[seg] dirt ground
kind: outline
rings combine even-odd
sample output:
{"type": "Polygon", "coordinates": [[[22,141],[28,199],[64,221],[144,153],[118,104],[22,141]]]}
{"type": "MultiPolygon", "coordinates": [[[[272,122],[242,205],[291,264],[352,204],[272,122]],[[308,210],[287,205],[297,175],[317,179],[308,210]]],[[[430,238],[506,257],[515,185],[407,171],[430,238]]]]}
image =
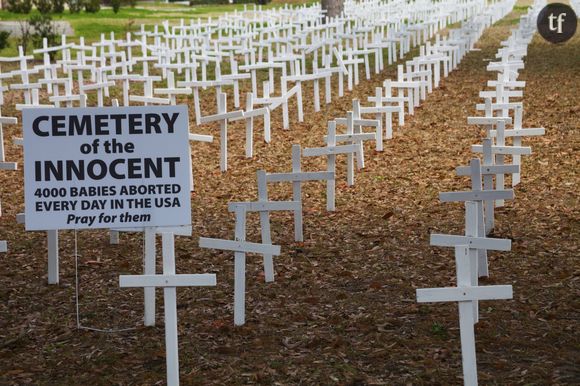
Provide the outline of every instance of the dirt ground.
{"type": "MultiPolygon", "coordinates": [[[[256,200],[256,170],[291,171],[291,144],[299,143],[304,147],[321,146],[327,120],[344,116],[354,98],[365,100],[383,80],[396,75],[393,66],[339,98],[334,92],[332,104],[315,114],[311,102],[311,85],[305,88],[305,122],[299,123],[291,106],[291,130],[281,130],[281,112],[273,114],[272,144],[264,144],[261,131],[256,129],[255,159],[245,159],[243,123],[230,125],[230,171],[219,172],[219,142],[192,144],[196,190],[192,195],[193,236],[175,240],[178,273],[217,273],[217,288],[178,288],[180,374],[183,385],[335,385],[453,385],[462,383],[457,304],[416,304],[415,289],[455,284],[455,267],[452,249],[429,246],[430,232],[460,234],[463,229],[463,205],[438,202],[438,192],[468,188],[468,180],[454,175],[454,167],[469,164],[471,144],[479,143],[483,132],[466,124],[466,117],[474,115],[479,92],[493,75],[484,68],[517,22],[515,13],[485,32],[476,51],[469,53],[458,68],[428,98],[378,154],[369,143],[366,148],[366,168],[356,174],[356,185],[346,187],[344,158],[339,156],[336,212],[326,212],[324,183],[309,183],[303,187],[305,242],[294,243],[292,214],[272,214],[273,242],[282,246],[282,255],[275,258],[276,282],[265,284],[260,257],[249,255],[247,261],[247,325],[235,329],[233,325],[233,254],[199,249],[199,236],[233,239],[234,218],[227,210],[228,201],[256,200]]],[[[497,211],[495,236],[513,240],[511,252],[490,252],[490,276],[483,284],[512,284],[514,300],[481,302],[480,321],[476,327],[478,371],[481,384],[538,385],[579,384],[580,206],[578,193],[580,136],[580,67],[580,33],[572,41],[556,47],[536,35],[529,49],[521,79],[525,80],[524,127],[546,127],[547,135],[523,141],[534,150],[523,162],[522,182],[516,189],[516,198],[497,211]]],[[[76,330],[74,232],[61,231],[61,283],[57,286],[47,286],[45,233],[27,232],[14,219],[23,208],[23,171],[0,173],[0,189],[3,211],[0,221],[0,238],[9,241],[9,252],[1,256],[0,285],[0,385],[136,385],[165,384],[165,365],[162,291],[158,291],[157,327],[142,328],[142,290],[118,288],[118,275],[142,272],[142,235],[122,234],[120,245],[110,245],[106,231],[78,231],[78,245],[81,324],[104,329],[137,328],[126,332],[104,333],[76,330]]],[[[291,187],[280,184],[268,187],[271,199],[290,200],[291,187]]],[[[258,215],[248,220],[249,240],[259,241],[258,215]]],[[[303,170],[324,170],[324,159],[304,159],[303,170]]],[[[21,149],[7,143],[8,160],[22,161],[21,149]]],[[[220,135],[217,126],[193,127],[192,131],[220,135]]],[[[20,133],[20,127],[6,127],[5,141],[20,133]]],[[[206,93],[204,106],[214,106],[214,95],[206,93]]]]}

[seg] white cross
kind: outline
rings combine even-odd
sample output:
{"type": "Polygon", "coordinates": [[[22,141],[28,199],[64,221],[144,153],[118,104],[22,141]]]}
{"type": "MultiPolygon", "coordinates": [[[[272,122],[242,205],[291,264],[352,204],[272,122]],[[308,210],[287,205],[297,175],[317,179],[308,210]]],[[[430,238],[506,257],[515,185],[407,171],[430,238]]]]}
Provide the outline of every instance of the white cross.
{"type": "Polygon", "coordinates": [[[419,106],[420,100],[420,83],[412,81],[395,81],[387,80],[382,84],[385,88],[387,96],[390,96],[393,88],[397,88],[397,97],[404,98],[408,105],[408,112],[410,115],[414,115],[414,108],[419,106]]]}
{"type": "Polygon", "coordinates": [[[459,317],[463,371],[464,385],[469,386],[477,385],[477,371],[475,345],[474,318],[473,303],[480,300],[490,300],[509,299],[513,298],[513,291],[511,285],[477,286],[472,285],[472,271],[476,266],[476,256],[470,255],[468,246],[464,245],[455,246],[455,255],[457,274],[457,287],[417,289],[416,294],[418,303],[435,302],[458,302],[459,308],[459,317]]]}
{"type": "MultiPolygon", "coordinates": [[[[319,148],[308,148],[303,150],[303,156],[307,157],[316,156],[327,156],[327,171],[335,173],[336,165],[336,154],[351,154],[356,153],[359,148],[359,146],[355,144],[343,145],[336,145],[337,140],[336,131],[336,121],[329,121],[328,124],[327,146],[319,148]]],[[[335,211],[335,179],[327,179],[327,211],[335,211]]]]}
{"type": "MultiPolygon", "coordinates": [[[[527,155],[531,154],[531,147],[513,146],[505,146],[505,121],[502,120],[497,123],[496,128],[496,141],[497,145],[492,145],[490,150],[494,159],[493,164],[503,165],[505,155],[527,155]]],[[[496,185],[498,190],[504,189],[505,183],[503,174],[496,174],[496,185]]],[[[471,150],[478,153],[483,153],[484,151],[483,145],[472,145],[471,150]]],[[[504,205],[503,200],[496,200],[496,206],[500,207],[504,205]]]]}
{"type": "MultiPolygon", "coordinates": [[[[521,104],[517,104],[514,108],[514,124],[512,130],[504,130],[504,137],[513,137],[513,146],[517,148],[521,147],[523,137],[536,136],[541,136],[545,134],[545,130],[543,127],[537,128],[522,128],[523,108],[521,104]]],[[[512,187],[514,187],[520,183],[520,172],[512,174],[512,187]]],[[[521,154],[512,154],[512,160],[513,164],[521,166],[521,154]]],[[[497,130],[490,130],[489,135],[497,138],[499,131],[497,130]]]]}
{"type": "MultiPolygon", "coordinates": [[[[456,172],[458,176],[470,176],[471,180],[472,190],[493,189],[493,176],[497,174],[514,174],[520,171],[519,165],[496,165],[483,163],[479,162],[480,167],[472,165],[463,167],[457,167],[456,172]],[[482,175],[484,182],[482,187],[481,183],[481,179],[482,175]]],[[[477,203],[480,208],[478,213],[486,213],[483,217],[479,217],[480,222],[479,225],[480,229],[479,234],[483,235],[488,234],[493,230],[494,224],[494,200],[488,200],[477,203]]],[[[490,147],[490,139],[484,140],[484,148],[490,147]]],[[[481,265],[480,272],[486,272],[486,269],[481,265]]],[[[487,274],[482,275],[487,277],[487,274]]]]}
{"type": "Polygon", "coordinates": [[[215,274],[175,274],[175,258],[174,237],[173,233],[162,233],[163,269],[163,275],[150,274],[148,275],[121,275],[119,279],[120,287],[142,287],[155,289],[162,286],[164,294],[165,338],[166,353],[167,383],[170,386],[175,386],[179,385],[179,367],[178,344],[177,317],[176,287],[204,286],[216,286],[216,279],[215,274]]]}
{"type": "Polygon", "coordinates": [[[280,247],[275,245],[245,242],[246,224],[246,216],[244,207],[237,207],[235,211],[236,219],[235,241],[209,238],[200,238],[199,245],[202,248],[216,249],[234,252],[234,271],[234,325],[240,326],[245,324],[245,277],[246,253],[256,253],[256,254],[276,256],[280,254],[280,247]]]}
{"type": "Polygon", "coordinates": [[[99,70],[96,67],[93,71],[95,78],[96,82],[92,84],[87,84],[82,87],[82,92],[85,93],[88,91],[97,90],[97,106],[100,107],[104,106],[104,96],[108,94],[108,89],[115,86],[115,82],[111,80],[112,81],[103,81],[103,73],[99,70]]]}
{"type": "MultiPolygon", "coordinates": [[[[264,244],[272,244],[271,235],[269,214],[273,211],[285,211],[302,212],[301,201],[269,201],[267,190],[267,178],[265,170],[257,170],[258,198],[258,202],[233,202],[228,204],[228,211],[235,212],[241,207],[244,213],[259,212],[260,217],[261,241],[264,244]]],[[[265,281],[270,282],[274,281],[274,272],[272,255],[265,254],[263,258],[264,262],[265,281]]]]}
{"type": "MultiPolygon", "coordinates": [[[[282,95],[278,97],[270,97],[269,93],[270,89],[268,85],[264,82],[264,98],[254,98],[254,103],[259,104],[266,104],[271,112],[281,106],[283,110],[282,112],[283,116],[283,127],[285,130],[289,128],[288,102],[291,97],[300,95],[301,99],[301,89],[300,85],[296,85],[289,90],[285,90],[286,84],[282,81],[282,95]]],[[[301,104],[297,104],[298,112],[300,119],[301,109],[301,104]]]]}
{"type": "Polygon", "coordinates": [[[218,96],[218,113],[200,118],[200,123],[203,124],[218,121],[220,124],[220,170],[223,172],[227,171],[228,166],[227,161],[227,154],[228,156],[227,147],[228,142],[227,131],[227,122],[233,118],[243,117],[245,113],[241,110],[227,112],[227,99],[225,93],[220,93],[218,96]]]}
{"type": "Polygon", "coordinates": [[[175,85],[175,77],[173,71],[167,70],[167,88],[154,88],[153,93],[155,94],[159,94],[168,96],[170,105],[177,105],[177,99],[176,99],[178,95],[187,95],[191,94],[191,88],[187,87],[177,88],[175,85]]]}
{"type": "MultiPolygon", "coordinates": [[[[404,118],[405,114],[404,109],[404,104],[408,99],[404,97],[393,97],[390,90],[388,91],[386,96],[382,96],[383,90],[381,87],[375,87],[375,97],[368,97],[368,102],[375,102],[375,107],[379,108],[390,107],[390,109],[383,111],[385,124],[385,135],[387,139],[391,139],[393,137],[392,128],[393,113],[397,113],[399,128],[404,125],[404,118]],[[397,105],[390,105],[384,106],[383,103],[392,103],[397,105]]],[[[381,112],[377,112],[375,118],[382,121],[381,112]]]]}
{"type": "Polygon", "coordinates": [[[122,81],[123,95],[123,106],[130,106],[130,95],[129,97],[130,89],[130,81],[136,81],[140,79],[142,75],[134,74],[129,74],[128,70],[128,66],[134,64],[134,61],[127,61],[125,58],[125,54],[126,53],[122,52],[122,60],[120,63],[116,63],[111,67],[114,69],[121,67],[122,74],[118,75],[109,75],[106,80],[118,80],[122,81]]]}
{"type": "Polygon", "coordinates": [[[143,96],[137,95],[129,95],[129,102],[135,102],[142,103],[146,106],[152,104],[166,105],[170,103],[170,98],[163,98],[155,97],[153,93],[153,83],[161,81],[161,76],[153,76],[149,74],[149,67],[148,62],[156,60],[155,57],[144,57],[140,58],[137,58],[136,61],[143,61],[143,75],[129,80],[143,82],[143,90],[144,94],[143,96]]]}
{"type": "MultiPolygon", "coordinates": [[[[347,153],[347,184],[350,186],[354,185],[354,157],[356,154],[358,169],[364,168],[364,154],[363,141],[368,140],[372,140],[379,141],[377,137],[382,138],[381,133],[382,133],[380,121],[364,119],[360,119],[360,114],[357,110],[356,116],[359,118],[355,119],[355,112],[347,112],[347,117],[335,119],[336,124],[345,125],[347,129],[346,134],[340,134],[336,135],[336,142],[344,142],[358,146],[356,153],[347,153]],[[371,126],[375,127],[375,133],[364,133],[361,129],[362,126],[371,126]]],[[[328,136],[324,136],[324,140],[328,141],[328,136]]],[[[360,110],[357,104],[354,109],[360,110]]],[[[353,105],[356,101],[358,105],[358,100],[353,100],[353,105]]]]}
{"type": "MultiPolygon", "coordinates": [[[[427,92],[432,93],[432,74],[431,70],[412,70],[410,65],[407,66],[407,70],[405,73],[403,65],[398,65],[398,81],[417,82],[420,92],[419,96],[419,100],[426,100],[427,92]]],[[[417,100],[417,94],[415,94],[415,100],[417,100]]]]}

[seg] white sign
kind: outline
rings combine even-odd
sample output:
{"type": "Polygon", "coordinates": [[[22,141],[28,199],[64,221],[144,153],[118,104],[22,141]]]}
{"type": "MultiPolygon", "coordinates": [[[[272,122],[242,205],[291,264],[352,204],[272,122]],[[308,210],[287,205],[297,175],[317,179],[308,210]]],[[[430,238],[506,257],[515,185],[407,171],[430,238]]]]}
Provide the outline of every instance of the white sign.
{"type": "Polygon", "coordinates": [[[191,224],[190,195],[190,163],[188,133],[188,106],[154,106],[94,108],[38,109],[33,108],[23,110],[25,195],[26,230],[141,227],[146,226],[178,226],[191,224]]]}

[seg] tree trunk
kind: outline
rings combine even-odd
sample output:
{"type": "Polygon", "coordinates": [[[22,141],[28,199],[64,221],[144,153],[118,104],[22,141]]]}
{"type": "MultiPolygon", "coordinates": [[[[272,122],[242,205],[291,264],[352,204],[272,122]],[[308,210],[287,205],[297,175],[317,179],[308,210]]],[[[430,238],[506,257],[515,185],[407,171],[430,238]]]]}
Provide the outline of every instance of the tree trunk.
{"type": "Polygon", "coordinates": [[[338,16],[342,13],[343,7],[343,0],[321,0],[321,5],[322,9],[327,11],[326,14],[326,19],[333,18],[338,16]]]}

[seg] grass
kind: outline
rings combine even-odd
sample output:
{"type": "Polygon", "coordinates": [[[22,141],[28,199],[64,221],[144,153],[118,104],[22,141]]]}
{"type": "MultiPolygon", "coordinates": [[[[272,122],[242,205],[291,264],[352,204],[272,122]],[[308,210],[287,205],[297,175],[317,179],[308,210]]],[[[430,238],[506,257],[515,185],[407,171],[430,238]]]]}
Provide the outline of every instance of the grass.
{"type": "MultiPolygon", "coordinates": [[[[71,39],[77,42],[82,35],[88,43],[100,39],[101,34],[108,34],[113,31],[116,35],[139,30],[142,23],[148,28],[165,20],[176,23],[181,19],[187,20],[191,19],[217,17],[227,12],[243,11],[245,4],[236,4],[198,5],[191,7],[182,4],[162,3],[138,3],[136,7],[122,7],[118,13],[114,13],[110,7],[104,7],[97,13],[82,12],[77,14],[71,14],[66,10],[64,14],[52,14],[53,21],[68,21],[75,32],[71,39]]],[[[39,14],[37,10],[33,10],[30,14],[18,14],[2,9],[0,13],[0,21],[25,21],[35,14],[39,14]]],[[[10,40],[10,46],[0,51],[0,56],[14,56],[17,52],[18,38],[12,36],[10,40]]],[[[274,1],[263,7],[263,9],[272,9],[284,5],[279,1],[274,1]]],[[[314,0],[309,0],[305,2],[299,1],[294,5],[313,4],[314,0]]],[[[253,4],[247,4],[247,9],[252,9],[253,4]]]]}

